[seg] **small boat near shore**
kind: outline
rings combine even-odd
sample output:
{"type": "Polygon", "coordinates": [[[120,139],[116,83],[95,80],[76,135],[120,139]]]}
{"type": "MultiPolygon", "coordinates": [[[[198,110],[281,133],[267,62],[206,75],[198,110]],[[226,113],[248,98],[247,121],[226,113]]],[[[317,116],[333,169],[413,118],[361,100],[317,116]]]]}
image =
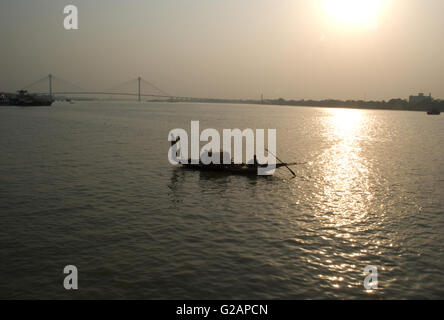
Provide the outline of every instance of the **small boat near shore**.
{"type": "Polygon", "coordinates": [[[429,115],[440,115],[440,111],[436,109],[432,110],[431,110],[426,113],[429,115]]]}
{"type": "Polygon", "coordinates": [[[7,106],[20,106],[24,107],[43,106],[51,106],[54,100],[47,96],[41,96],[34,94],[30,94],[25,90],[21,90],[14,94],[2,94],[0,97],[0,105],[7,106]]]}

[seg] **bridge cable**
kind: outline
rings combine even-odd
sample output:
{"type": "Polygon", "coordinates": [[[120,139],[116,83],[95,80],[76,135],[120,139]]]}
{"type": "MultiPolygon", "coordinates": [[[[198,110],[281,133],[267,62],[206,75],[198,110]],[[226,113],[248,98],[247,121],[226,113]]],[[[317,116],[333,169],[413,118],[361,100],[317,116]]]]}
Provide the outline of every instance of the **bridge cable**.
{"type": "Polygon", "coordinates": [[[147,84],[161,93],[166,96],[170,96],[172,95],[164,91],[148,81],[142,78],[141,77],[141,81],[146,84],[147,84]]]}
{"type": "Polygon", "coordinates": [[[27,85],[28,86],[23,87],[22,90],[26,90],[31,87],[34,86],[39,83],[45,80],[48,80],[48,76],[45,76],[45,77],[38,80],[32,83],[27,85]]]}
{"type": "Polygon", "coordinates": [[[136,79],[132,79],[119,84],[115,85],[112,87],[105,90],[103,91],[113,91],[119,88],[120,87],[127,85],[134,82],[134,84],[137,80],[137,77],[136,79]]]}
{"type": "Polygon", "coordinates": [[[66,84],[73,87],[77,90],[84,91],[88,91],[86,90],[82,87],[75,84],[71,82],[60,78],[53,75],[52,77],[53,79],[66,84]]]}

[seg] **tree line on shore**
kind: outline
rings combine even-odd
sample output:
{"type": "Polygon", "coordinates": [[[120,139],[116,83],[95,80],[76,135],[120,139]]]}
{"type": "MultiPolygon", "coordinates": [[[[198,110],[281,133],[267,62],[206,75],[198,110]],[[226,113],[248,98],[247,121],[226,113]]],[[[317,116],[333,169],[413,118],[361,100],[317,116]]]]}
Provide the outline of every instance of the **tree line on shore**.
{"type": "Polygon", "coordinates": [[[168,102],[195,102],[218,103],[232,103],[253,104],[274,105],[297,106],[328,107],[347,108],[378,109],[401,110],[423,111],[434,110],[444,111],[444,100],[440,100],[434,99],[429,102],[424,104],[418,103],[419,104],[410,103],[405,99],[395,98],[387,101],[383,100],[381,101],[349,100],[326,99],[322,100],[287,100],[282,98],[276,99],[257,100],[225,99],[201,98],[184,98],[182,99],[174,98],[168,100],[168,102]]]}

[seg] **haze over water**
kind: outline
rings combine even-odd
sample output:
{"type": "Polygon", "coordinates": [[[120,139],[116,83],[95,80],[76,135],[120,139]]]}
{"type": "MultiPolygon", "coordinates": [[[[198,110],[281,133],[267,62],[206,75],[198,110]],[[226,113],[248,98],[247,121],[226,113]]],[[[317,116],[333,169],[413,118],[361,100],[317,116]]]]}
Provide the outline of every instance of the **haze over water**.
{"type": "MultiPolygon", "coordinates": [[[[13,92],[49,74],[65,79],[88,91],[100,91],[140,75],[175,96],[257,99],[263,94],[265,99],[339,99],[388,100],[392,98],[404,98],[419,92],[432,93],[433,97],[444,98],[444,62],[443,58],[444,2],[440,0],[231,0],[218,1],[196,0],[185,1],[181,0],[145,1],[135,0],[74,0],[67,2],[47,0],[15,0],[0,2],[0,40],[3,44],[0,62],[0,91],[13,92]],[[68,3],[78,6],[79,29],[67,31],[63,27],[64,18],[63,9],[68,3]]],[[[38,92],[47,92],[48,86],[46,81],[43,86],[30,88],[38,92]]],[[[55,91],[66,91],[57,82],[54,86],[55,91]]]]}
{"type": "Polygon", "coordinates": [[[244,105],[143,103],[121,102],[78,102],[74,104],[56,103],[50,108],[28,108],[4,107],[0,108],[0,221],[0,298],[220,298],[444,298],[443,247],[444,210],[443,117],[428,117],[425,113],[244,105]],[[272,177],[245,177],[184,170],[170,165],[167,158],[169,129],[178,128],[189,129],[191,120],[200,120],[201,128],[276,128],[278,157],[288,161],[309,162],[296,168],[297,177],[293,179],[285,169],[281,169],[272,177]],[[79,291],[70,293],[62,288],[63,266],[75,264],[79,270],[79,291]],[[363,269],[368,264],[379,268],[379,289],[371,292],[365,290],[363,269]]]}

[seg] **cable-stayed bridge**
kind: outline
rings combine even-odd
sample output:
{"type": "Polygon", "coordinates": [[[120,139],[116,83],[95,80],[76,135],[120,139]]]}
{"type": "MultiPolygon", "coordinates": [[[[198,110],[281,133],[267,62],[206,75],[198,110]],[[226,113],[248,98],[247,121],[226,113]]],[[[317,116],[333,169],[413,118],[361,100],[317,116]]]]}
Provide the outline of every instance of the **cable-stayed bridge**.
{"type": "Polygon", "coordinates": [[[49,95],[52,100],[55,95],[96,95],[119,96],[131,96],[136,97],[139,102],[142,97],[151,97],[175,99],[179,99],[184,100],[193,98],[185,97],[173,96],[152,83],[139,76],[139,77],[120,83],[110,88],[98,91],[87,90],[75,84],[56,76],[50,74],[23,87],[22,90],[26,90],[32,93],[40,95],[49,95]],[[42,87],[48,88],[42,91],[42,87]]]}

